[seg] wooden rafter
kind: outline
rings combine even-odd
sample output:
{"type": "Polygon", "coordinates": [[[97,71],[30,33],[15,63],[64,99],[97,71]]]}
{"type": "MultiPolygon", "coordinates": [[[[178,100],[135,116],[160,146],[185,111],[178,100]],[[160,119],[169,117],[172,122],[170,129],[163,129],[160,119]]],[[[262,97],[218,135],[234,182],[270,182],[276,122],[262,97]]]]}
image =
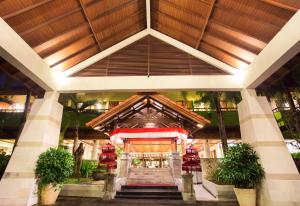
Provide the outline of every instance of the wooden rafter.
{"type": "Polygon", "coordinates": [[[6,20],[10,18],[12,18],[19,15],[27,12],[31,10],[46,4],[52,1],[53,0],[44,0],[42,1],[41,1],[35,4],[33,4],[29,6],[24,8],[12,13],[6,15],[2,17],[2,18],[6,20]]]}
{"type": "Polygon", "coordinates": [[[20,36],[23,36],[33,32],[34,31],[43,27],[50,24],[60,20],[77,12],[81,11],[81,8],[79,7],[77,8],[72,10],[65,13],[61,15],[44,22],[41,24],[35,26],[29,29],[19,33],[20,36]]]}
{"type": "Polygon", "coordinates": [[[205,16],[202,15],[196,12],[189,9],[188,9],[181,7],[172,1],[166,0],[161,0],[162,3],[167,5],[171,7],[177,9],[175,10],[186,12],[184,13],[190,14],[197,17],[198,18],[203,19],[201,20],[205,21],[205,16]]]}
{"type": "Polygon", "coordinates": [[[83,0],[78,0],[80,5],[82,9],[82,12],[85,18],[89,25],[89,27],[92,33],[95,40],[96,41],[100,51],[104,50],[103,49],[101,45],[99,40],[98,39],[94,29],[91,21],[88,16],[86,9],[82,1],[83,0]]]}
{"type": "Polygon", "coordinates": [[[237,29],[221,23],[215,20],[212,20],[211,18],[209,27],[210,26],[217,29],[217,30],[230,36],[241,41],[245,41],[249,44],[253,45],[261,50],[268,44],[262,40],[257,38],[237,29]]]}
{"type": "Polygon", "coordinates": [[[206,29],[209,22],[209,20],[212,15],[214,8],[216,0],[212,0],[210,6],[209,4],[208,12],[207,17],[206,15],[205,21],[200,32],[200,34],[199,38],[196,43],[195,48],[196,49],[198,49],[201,41],[202,40],[206,29]]]}
{"type": "Polygon", "coordinates": [[[115,12],[123,9],[133,4],[134,3],[135,3],[139,0],[130,0],[126,2],[125,3],[111,9],[102,13],[100,13],[97,15],[92,19],[90,20],[93,22],[98,20],[106,16],[108,16],[115,12]]]}
{"type": "Polygon", "coordinates": [[[44,42],[40,43],[37,45],[33,46],[33,49],[38,53],[39,53],[48,48],[58,43],[58,42],[62,42],[69,39],[74,33],[82,30],[89,27],[88,26],[85,22],[84,22],[66,31],[64,31],[58,34],[52,38],[44,42]]]}
{"type": "Polygon", "coordinates": [[[183,20],[177,17],[175,17],[169,14],[163,12],[156,9],[152,9],[152,11],[154,14],[161,15],[167,18],[175,21],[187,27],[188,28],[196,30],[199,30],[199,28],[191,24],[187,21],[183,21],[183,20]]]}
{"type": "Polygon", "coordinates": [[[279,8],[294,12],[297,12],[300,8],[300,1],[296,0],[260,0],[262,1],[273,6],[275,6],[279,8]]]}

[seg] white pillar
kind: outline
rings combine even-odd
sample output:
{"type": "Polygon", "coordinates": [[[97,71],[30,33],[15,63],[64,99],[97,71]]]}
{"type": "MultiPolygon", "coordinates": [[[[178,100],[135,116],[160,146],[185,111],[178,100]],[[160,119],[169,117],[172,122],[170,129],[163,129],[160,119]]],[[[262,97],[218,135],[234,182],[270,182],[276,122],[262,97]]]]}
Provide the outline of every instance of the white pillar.
{"type": "Polygon", "coordinates": [[[99,144],[100,140],[94,140],[94,142],[92,152],[92,158],[90,159],[94,160],[98,160],[98,154],[99,150],[98,152],[99,144]]]}
{"type": "Polygon", "coordinates": [[[35,165],[39,155],[50,147],[57,147],[58,145],[61,123],[63,108],[58,102],[59,93],[55,92],[46,92],[44,98],[45,99],[36,99],[33,104],[29,115],[23,129],[18,143],[14,151],[3,176],[0,183],[0,206],[25,206],[32,205],[37,203],[37,189],[35,175],[35,165]]]}
{"type": "Polygon", "coordinates": [[[255,149],[260,157],[261,163],[266,173],[266,177],[262,184],[262,187],[259,192],[259,205],[278,206],[287,206],[298,205],[300,202],[300,177],[293,160],[287,148],[282,135],[266,97],[256,96],[255,90],[250,90],[244,89],[242,93],[243,100],[238,104],[238,112],[241,131],[242,141],[251,144],[255,149]]]}
{"type": "Polygon", "coordinates": [[[211,158],[210,149],[210,147],[208,139],[205,139],[204,142],[204,158],[211,158]]]}

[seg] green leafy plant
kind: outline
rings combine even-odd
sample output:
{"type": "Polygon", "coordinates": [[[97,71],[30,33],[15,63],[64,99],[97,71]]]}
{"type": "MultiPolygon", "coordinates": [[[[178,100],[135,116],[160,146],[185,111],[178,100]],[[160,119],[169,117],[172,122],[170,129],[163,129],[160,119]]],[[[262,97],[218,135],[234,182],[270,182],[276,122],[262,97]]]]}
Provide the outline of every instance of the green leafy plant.
{"type": "Polygon", "coordinates": [[[300,152],[296,153],[293,153],[291,154],[293,158],[298,159],[300,159],[300,152]]]}
{"type": "Polygon", "coordinates": [[[10,156],[8,155],[5,154],[7,153],[0,153],[0,179],[1,179],[5,171],[7,165],[10,158],[10,156]]]}
{"type": "Polygon", "coordinates": [[[82,163],[80,171],[81,169],[81,173],[82,177],[83,177],[87,178],[91,176],[92,172],[98,167],[98,161],[94,160],[83,160],[82,163]]]}
{"type": "Polygon", "coordinates": [[[41,191],[46,185],[51,184],[55,187],[57,186],[61,186],[72,174],[73,173],[74,161],[72,154],[70,153],[66,150],[62,148],[50,148],[39,156],[36,166],[35,173],[38,179],[39,191],[41,191]]]}
{"type": "Polygon", "coordinates": [[[254,188],[256,184],[259,184],[264,177],[264,171],[261,165],[258,161],[259,157],[250,145],[245,143],[241,143],[229,148],[228,152],[225,156],[221,161],[219,166],[216,170],[214,176],[218,182],[229,184],[233,184],[237,188],[254,188]]]}

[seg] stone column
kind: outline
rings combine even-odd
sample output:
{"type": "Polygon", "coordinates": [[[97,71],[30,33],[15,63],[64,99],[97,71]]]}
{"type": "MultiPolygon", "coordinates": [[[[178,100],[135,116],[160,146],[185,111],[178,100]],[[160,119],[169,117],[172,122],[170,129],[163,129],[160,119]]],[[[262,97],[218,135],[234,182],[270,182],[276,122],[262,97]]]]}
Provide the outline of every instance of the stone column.
{"type": "Polygon", "coordinates": [[[189,173],[187,174],[183,174],[182,177],[183,184],[182,191],[183,200],[190,203],[195,203],[196,201],[195,193],[193,183],[193,174],[189,173]]]}
{"type": "Polygon", "coordinates": [[[94,160],[98,160],[98,156],[99,150],[98,151],[99,145],[100,140],[94,140],[94,142],[92,150],[92,158],[90,159],[94,160]]]}
{"type": "Polygon", "coordinates": [[[261,188],[258,194],[258,205],[263,206],[263,205],[274,206],[290,206],[299,204],[300,200],[300,177],[294,162],[288,150],[269,104],[266,97],[261,97],[256,95],[255,90],[248,90],[244,89],[242,93],[243,100],[238,104],[238,113],[239,117],[242,141],[251,144],[255,149],[260,157],[261,163],[266,173],[266,177],[262,184],[261,188]]]}
{"type": "Polygon", "coordinates": [[[116,174],[107,174],[104,187],[104,193],[103,200],[110,200],[114,199],[116,192],[116,174]]]}
{"type": "Polygon", "coordinates": [[[120,166],[119,175],[120,178],[127,178],[129,171],[131,160],[129,153],[124,152],[121,157],[120,161],[120,165],[118,166],[120,166]]]}
{"type": "Polygon", "coordinates": [[[210,149],[210,147],[208,139],[205,139],[204,144],[204,158],[211,158],[210,149]]]}
{"type": "Polygon", "coordinates": [[[38,156],[52,146],[54,148],[58,146],[63,108],[58,102],[59,93],[55,92],[46,92],[43,99],[36,99],[33,104],[29,115],[22,131],[17,145],[14,151],[3,176],[0,183],[0,205],[5,206],[19,206],[32,205],[37,203],[37,188],[35,176],[35,166],[38,156]]]}
{"type": "Polygon", "coordinates": [[[171,158],[170,165],[172,170],[173,178],[181,178],[181,174],[182,160],[179,154],[179,152],[173,152],[171,158]]]}

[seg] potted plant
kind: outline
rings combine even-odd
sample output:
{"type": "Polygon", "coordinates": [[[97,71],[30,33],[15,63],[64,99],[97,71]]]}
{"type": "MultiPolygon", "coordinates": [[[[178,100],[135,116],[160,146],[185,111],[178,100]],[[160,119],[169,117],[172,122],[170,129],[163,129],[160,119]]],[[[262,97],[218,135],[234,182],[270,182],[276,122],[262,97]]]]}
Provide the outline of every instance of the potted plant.
{"type": "Polygon", "coordinates": [[[221,161],[219,166],[216,170],[215,176],[218,181],[234,185],[234,191],[237,197],[240,206],[256,206],[256,185],[260,183],[264,176],[264,171],[260,163],[258,162],[259,158],[257,154],[249,144],[244,143],[240,143],[230,148],[225,156],[221,161]]]}
{"type": "Polygon", "coordinates": [[[62,148],[50,148],[39,156],[36,166],[35,172],[37,177],[39,193],[41,200],[42,205],[49,205],[54,204],[56,200],[61,189],[62,185],[73,173],[74,161],[72,154],[66,150],[62,148]]]}

